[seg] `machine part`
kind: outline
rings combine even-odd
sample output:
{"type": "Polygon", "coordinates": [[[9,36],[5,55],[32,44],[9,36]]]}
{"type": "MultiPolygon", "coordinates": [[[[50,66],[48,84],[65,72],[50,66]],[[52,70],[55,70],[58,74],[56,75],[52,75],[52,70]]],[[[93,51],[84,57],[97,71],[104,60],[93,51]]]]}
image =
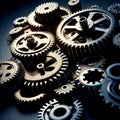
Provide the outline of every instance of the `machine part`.
{"type": "Polygon", "coordinates": [[[31,30],[35,31],[44,30],[44,26],[40,23],[36,21],[36,15],[34,11],[32,12],[28,15],[28,23],[31,29],[31,30]]]}
{"type": "Polygon", "coordinates": [[[45,61],[41,63],[41,62],[36,65],[34,66],[36,67],[32,66],[36,69],[34,69],[31,71],[26,71],[25,77],[25,81],[24,85],[30,87],[28,88],[33,87],[33,91],[35,88],[36,90],[39,89],[43,91],[50,92],[50,90],[52,90],[56,88],[61,85],[61,84],[65,82],[65,81],[68,77],[70,75],[70,71],[68,59],[64,54],[59,51],[60,52],[56,51],[53,51],[55,52],[49,52],[46,57],[46,60],[45,61]]]}
{"type": "Polygon", "coordinates": [[[24,66],[28,65],[28,63],[36,62],[42,60],[46,58],[46,54],[53,48],[55,41],[55,39],[52,33],[48,32],[29,32],[27,33],[22,35],[15,39],[11,44],[10,48],[12,55],[20,60],[21,60],[24,65],[24,66]]]}
{"type": "Polygon", "coordinates": [[[109,65],[106,71],[106,72],[108,76],[109,77],[114,81],[120,81],[120,63],[114,63],[110,65],[109,65]]]}
{"type": "Polygon", "coordinates": [[[46,98],[46,94],[44,93],[39,93],[41,92],[37,93],[37,92],[34,94],[32,94],[28,92],[26,92],[24,88],[19,90],[14,94],[14,95],[16,103],[21,110],[27,111],[31,111],[31,112],[35,110],[38,110],[41,105],[45,102],[46,98]]]}
{"type": "Polygon", "coordinates": [[[117,16],[118,19],[120,19],[120,3],[116,3],[112,5],[111,4],[108,8],[108,11],[112,13],[113,15],[117,16]]]}
{"type": "Polygon", "coordinates": [[[42,4],[35,8],[36,19],[39,23],[46,24],[50,23],[51,24],[58,22],[59,19],[60,21],[59,10],[60,12],[59,8],[59,4],[56,2],[47,2],[43,4],[42,4]]]}
{"type": "Polygon", "coordinates": [[[89,9],[102,9],[102,6],[98,4],[94,4],[90,6],[89,9]]]}
{"type": "Polygon", "coordinates": [[[82,10],[81,0],[69,0],[68,3],[68,5],[72,13],[82,10]]]}
{"type": "Polygon", "coordinates": [[[12,29],[11,29],[9,33],[10,39],[13,40],[19,36],[24,33],[23,28],[24,27],[16,27],[12,29]]]}
{"type": "Polygon", "coordinates": [[[28,25],[27,17],[22,17],[24,16],[20,17],[19,17],[14,20],[13,23],[15,27],[24,27],[28,25]]]}
{"type": "Polygon", "coordinates": [[[114,32],[113,32],[115,28],[116,24],[115,20],[113,16],[113,15],[106,11],[99,9],[86,9],[88,10],[83,10],[73,14],[62,21],[59,25],[56,32],[58,40],[59,43],[61,48],[69,57],[70,58],[72,58],[72,61],[78,59],[83,58],[89,55],[96,55],[100,54],[102,55],[108,52],[108,48],[110,47],[112,43],[112,39],[111,39],[114,32]],[[91,31],[93,32],[90,32],[91,31]]]}
{"type": "Polygon", "coordinates": [[[120,49],[120,33],[119,33],[115,35],[113,39],[113,44],[116,48],[120,49]]]}
{"type": "Polygon", "coordinates": [[[82,91],[81,93],[83,97],[85,100],[89,98],[90,101],[92,98],[92,102],[93,101],[99,98],[98,93],[99,93],[99,89],[101,85],[103,80],[106,76],[106,72],[105,74],[104,70],[101,69],[96,67],[92,67],[90,68],[89,68],[82,72],[79,77],[79,83],[80,81],[79,86],[81,90],[82,88],[81,92],[82,91]]]}
{"type": "Polygon", "coordinates": [[[60,7],[62,6],[59,7],[60,11],[61,20],[65,19],[67,17],[72,14],[70,10],[64,7],[60,7]]]}
{"type": "Polygon", "coordinates": [[[111,108],[113,109],[111,110],[115,109],[113,110],[119,111],[120,109],[120,91],[119,93],[120,89],[120,82],[112,81],[112,79],[108,77],[106,77],[103,81],[102,85],[99,91],[100,91],[100,96],[104,97],[103,98],[103,100],[105,103],[106,104],[111,108]]]}
{"type": "Polygon", "coordinates": [[[59,101],[55,100],[57,99],[52,99],[54,100],[50,101],[44,105],[43,106],[38,113],[38,120],[80,120],[83,114],[83,107],[82,103],[78,100],[74,101],[71,105],[60,104],[59,101]]]}
{"type": "Polygon", "coordinates": [[[19,60],[15,59],[14,60],[10,60],[2,61],[0,63],[0,95],[4,96],[8,96],[12,94],[14,94],[15,90],[16,91],[23,85],[24,81],[24,71],[25,71],[23,66],[21,62],[19,60]]]}

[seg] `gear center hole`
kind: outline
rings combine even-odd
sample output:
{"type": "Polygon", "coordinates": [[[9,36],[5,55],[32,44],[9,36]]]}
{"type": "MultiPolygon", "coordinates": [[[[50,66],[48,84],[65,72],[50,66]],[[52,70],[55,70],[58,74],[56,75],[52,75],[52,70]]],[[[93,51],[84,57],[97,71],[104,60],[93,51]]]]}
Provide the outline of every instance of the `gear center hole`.
{"type": "Polygon", "coordinates": [[[23,19],[19,19],[18,22],[23,22],[25,20],[23,19]]]}
{"type": "Polygon", "coordinates": [[[114,76],[118,76],[119,78],[120,74],[120,66],[114,66],[111,70],[111,74],[114,76]]]}
{"type": "Polygon", "coordinates": [[[48,10],[49,8],[50,7],[45,7],[44,10],[48,10]]]}
{"type": "Polygon", "coordinates": [[[58,108],[54,111],[54,115],[58,117],[64,116],[66,113],[66,109],[64,108],[58,108]]]}

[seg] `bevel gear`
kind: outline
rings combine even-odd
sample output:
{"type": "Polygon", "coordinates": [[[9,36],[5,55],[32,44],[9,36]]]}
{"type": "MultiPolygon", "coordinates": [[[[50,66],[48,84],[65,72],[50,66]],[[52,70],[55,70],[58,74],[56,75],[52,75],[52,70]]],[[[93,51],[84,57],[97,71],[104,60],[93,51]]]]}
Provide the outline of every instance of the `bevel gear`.
{"type": "Polygon", "coordinates": [[[0,94],[3,96],[8,96],[12,94],[14,94],[15,90],[16,91],[23,86],[24,80],[24,74],[25,70],[24,67],[20,61],[16,59],[12,59],[12,60],[1,61],[0,64],[0,94]]]}
{"type": "MultiPolygon", "coordinates": [[[[107,108],[111,108],[113,113],[113,110],[115,112],[119,112],[120,110],[120,82],[112,81],[111,78],[107,77],[103,80],[103,81],[102,85],[99,91],[100,92],[100,96],[104,97],[103,98],[103,100],[107,106],[110,106],[107,108]]],[[[109,110],[110,112],[110,109],[109,110]]]]}
{"type": "Polygon", "coordinates": [[[25,17],[21,16],[23,17],[19,17],[14,20],[13,23],[15,27],[21,27],[19,26],[24,27],[28,25],[27,17],[23,16],[25,17]]]}
{"type": "Polygon", "coordinates": [[[49,92],[62,84],[63,84],[70,74],[70,69],[68,58],[64,54],[59,51],[55,51],[53,52],[49,52],[46,57],[46,60],[45,61],[41,63],[41,62],[35,65],[33,70],[31,71],[26,71],[25,77],[25,81],[24,85],[29,87],[33,87],[33,90],[35,90],[39,89],[44,91],[49,92]]]}
{"type": "Polygon", "coordinates": [[[44,30],[44,25],[43,25],[40,23],[36,21],[36,15],[34,10],[33,12],[31,12],[28,16],[28,23],[31,29],[31,30],[36,31],[40,30],[44,30]]]}
{"type": "Polygon", "coordinates": [[[42,107],[38,113],[38,120],[47,120],[45,119],[50,120],[80,120],[83,114],[83,107],[82,103],[78,100],[74,101],[71,105],[61,104],[56,99],[52,99],[54,100],[50,101],[44,105],[42,107]]]}
{"type": "Polygon", "coordinates": [[[115,29],[116,25],[115,19],[112,14],[104,10],[98,9],[86,9],[88,10],[83,10],[75,13],[71,15],[65,19],[58,25],[56,33],[57,34],[58,42],[59,43],[62,50],[73,60],[79,59],[89,55],[97,55],[99,54],[104,55],[108,52],[108,48],[110,47],[112,43],[112,39],[111,39],[115,29]]]}
{"type": "Polygon", "coordinates": [[[116,3],[114,4],[109,6],[107,10],[113,14],[113,15],[117,16],[118,19],[120,19],[120,3],[116,3]]]}
{"type": "Polygon", "coordinates": [[[29,93],[27,90],[27,93],[25,88],[24,90],[24,87],[21,89],[16,92],[15,92],[14,96],[16,103],[16,104],[20,110],[21,109],[23,111],[30,111],[31,112],[39,109],[40,106],[45,102],[46,98],[46,94],[44,93],[37,92],[33,94],[29,93]]]}
{"type": "Polygon", "coordinates": [[[60,19],[59,14],[59,4],[56,2],[48,2],[44,3],[40,5],[35,8],[36,18],[36,19],[38,22],[43,24],[44,22],[44,24],[51,23],[49,24],[54,23],[55,23],[60,19]]]}
{"type": "Polygon", "coordinates": [[[45,59],[47,53],[53,48],[55,41],[55,39],[52,33],[48,32],[29,32],[27,33],[22,35],[15,39],[11,44],[10,48],[12,55],[20,60],[21,60],[25,67],[27,67],[25,66],[29,64],[28,63],[36,62],[41,60],[45,59]]]}

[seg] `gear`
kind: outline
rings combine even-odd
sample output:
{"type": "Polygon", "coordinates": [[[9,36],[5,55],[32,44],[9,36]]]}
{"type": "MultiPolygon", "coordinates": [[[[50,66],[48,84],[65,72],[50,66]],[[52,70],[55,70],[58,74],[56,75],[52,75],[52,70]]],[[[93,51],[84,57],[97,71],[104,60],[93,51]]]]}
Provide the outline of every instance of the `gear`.
{"type": "Polygon", "coordinates": [[[53,101],[49,101],[49,103],[46,103],[41,109],[40,107],[40,111],[38,113],[38,120],[47,120],[45,119],[50,120],[69,120],[67,119],[72,120],[80,120],[83,114],[83,106],[79,100],[74,101],[69,107],[69,105],[61,104],[55,99],[51,100],[53,101]]]}
{"type": "Polygon", "coordinates": [[[40,23],[45,23],[43,24],[51,23],[49,24],[54,23],[55,23],[60,19],[59,14],[59,4],[55,2],[47,2],[43,4],[42,4],[37,7],[36,7],[35,11],[36,15],[36,20],[40,23]]]}
{"type": "Polygon", "coordinates": [[[44,30],[44,26],[40,23],[36,21],[36,15],[34,11],[32,12],[28,15],[28,24],[29,24],[31,29],[34,31],[44,30]]]}
{"type": "Polygon", "coordinates": [[[27,91],[23,88],[19,90],[14,94],[14,95],[16,103],[16,104],[18,107],[20,109],[24,111],[31,111],[31,112],[35,110],[38,110],[40,106],[41,105],[42,105],[46,98],[46,94],[44,93],[39,93],[41,92],[37,93],[37,92],[33,94],[32,94],[28,92],[25,92],[27,91]]]}
{"type": "Polygon", "coordinates": [[[108,52],[108,48],[111,46],[112,42],[112,35],[116,26],[115,17],[114,19],[113,15],[106,11],[99,9],[86,9],[88,10],[83,10],[73,14],[62,21],[59,25],[56,32],[58,40],[59,43],[61,48],[69,57],[70,58],[72,58],[72,61],[78,59],[86,57],[84,56],[100,54],[102,55],[107,53],[105,52],[108,52]],[[93,32],[90,32],[91,31],[93,32]]]}
{"type": "Polygon", "coordinates": [[[23,27],[27,26],[28,23],[27,18],[28,17],[22,17],[24,16],[20,17],[19,17],[14,20],[13,23],[15,27],[21,27],[19,26],[23,27]]]}
{"type": "Polygon", "coordinates": [[[9,34],[8,43],[10,43],[16,38],[22,34],[24,33],[23,28],[24,27],[17,27],[13,28],[12,30],[10,30],[9,34]]]}
{"type": "Polygon", "coordinates": [[[82,10],[81,1],[79,0],[69,0],[68,3],[68,5],[72,13],[82,10]]]}
{"type": "Polygon", "coordinates": [[[111,78],[107,77],[103,80],[103,81],[102,85],[99,91],[100,92],[100,96],[104,97],[103,98],[103,100],[105,103],[106,104],[111,108],[112,108],[113,111],[113,108],[115,113],[115,110],[118,111],[120,110],[120,91],[119,93],[120,89],[120,85],[119,82],[112,81],[111,78]]]}
{"type": "Polygon", "coordinates": [[[113,44],[116,48],[120,49],[120,33],[119,33],[115,35],[113,39],[113,44]]]}
{"type": "Polygon", "coordinates": [[[59,52],[57,51],[53,51],[55,52],[50,52],[47,56],[45,61],[42,64],[41,62],[36,65],[34,66],[36,67],[33,66],[35,69],[31,71],[27,71],[25,75],[25,77],[26,83],[25,81],[24,85],[29,87],[33,87],[33,89],[40,89],[47,92],[51,92],[48,90],[54,89],[62,84],[68,77],[70,73],[69,73],[70,71],[68,65],[69,65],[68,58],[64,54],[59,51],[59,52]]]}
{"type": "Polygon", "coordinates": [[[112,13],[112,14],[116,16],[120,19],[120,3],[116,3],[112,5],[111,5],[108,7],[108,11],[112,13]]]}
{"type": "Polygon", "coordinates": [[[115,63],[110,65],[109,65],[106,71],[107,75],[113,80],[115,81],[119,81],[120,79],[120,63],[115,63]]]}
{"type": "Polygon", "coordinates": [[[101,86],[103,80],[106,76],[106,72],[105,74],[104,70],[101,69],[96,67],[93,67],[89,68],[85,70],[80,74],[79,79],[79,86],[82,92],[80,93],[84,96],[83,97],[85,100],[89,98],[90,101],[92,98],[92,102],[95,98],[95,100],[99,98],[98,94],[100,86],[101,86]]]}
{"type": "Polygon", "coordinates": [[[24,78],[24,71],[25,71],[23,66],[21,62],[19,60],[15,59],[14,60],[10,60],[2,61],[0,63],[0,94],[3,96],[8,96],[12,94],[16,91],[23,85],[24,81],[23,82],[24,78]]]}
{"type": "Polygon", "coordinates": [[[51,49],[54,46],[55,40],[54,36],[51,33],[47,32],[29,32],[27,33],[22,35],[17,38],[11,43],[11,48],[10,48],[12,55],[22,61],[22,62],[25,66],[29,64],[28,63],[36,62],[42,60],[46,57],[46,55],[51,49]]]}

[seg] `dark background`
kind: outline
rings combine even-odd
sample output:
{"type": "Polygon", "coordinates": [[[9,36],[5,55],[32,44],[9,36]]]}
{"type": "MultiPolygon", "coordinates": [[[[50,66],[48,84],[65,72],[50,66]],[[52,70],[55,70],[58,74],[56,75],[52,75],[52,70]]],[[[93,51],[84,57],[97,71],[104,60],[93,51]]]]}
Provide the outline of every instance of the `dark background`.
{"type": "MultiPolygon", "coordinates": [[[[0,0],[0,6],[2,6],[2,8],[0,8],[0,60],[5,60],[11,58],[11,55],[9,50],[9,46],[7,44],[7,37],[10,30],[14,27],[13,25],[13,21],[17,18],[22,16],[26,16],[30,14],[36,7],[42,3],[50,1],[48,0],[14,0],[0,0]]],[[[26,113],[21,113],[16,107],[14,104],[10,105],[7,106],[2,108],[0,106],[0,120],[36,120],[37,118],[37,111],[36,113],[28,114],[30,113],[24,114],[26,113]]],[[[110,5],[114,3],[118,3],[120,1],[118,0],[81,0],[82,6],[83,10],[84,9],[94,4],[99,4],[105,9],[107,9],[110,5]]],[[[68,7],[68,0],[56,0],[61,6],[68,7]]],[[[88,117],[89,120],[93,120],[92,118],[88,117]]],[[[49,2],[54,2],[52,1],[51,1],[49,2]]],[[[1,104],[1,100],[0,102],[1,104]]]]}

